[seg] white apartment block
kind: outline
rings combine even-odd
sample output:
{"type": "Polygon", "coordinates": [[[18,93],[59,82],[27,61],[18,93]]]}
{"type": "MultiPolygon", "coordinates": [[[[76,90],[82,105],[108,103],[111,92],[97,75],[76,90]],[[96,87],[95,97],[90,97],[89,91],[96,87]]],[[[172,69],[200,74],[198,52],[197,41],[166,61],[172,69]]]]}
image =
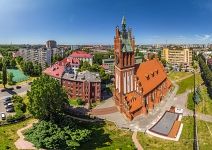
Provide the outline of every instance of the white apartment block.
{"type": "Polygon", "coordinates": [[[43,69],[44,68],[45,68],[47,63],[48,66],[51,65],[51,53],[52,55],[51,49],[42,48],[36,49],[31,48],[29,49],[25,48],[23,49],[19,49],[20,56],[23,57],[24,60],[26,61],[30,61],[34,63],[40,63],[43,69]]]}

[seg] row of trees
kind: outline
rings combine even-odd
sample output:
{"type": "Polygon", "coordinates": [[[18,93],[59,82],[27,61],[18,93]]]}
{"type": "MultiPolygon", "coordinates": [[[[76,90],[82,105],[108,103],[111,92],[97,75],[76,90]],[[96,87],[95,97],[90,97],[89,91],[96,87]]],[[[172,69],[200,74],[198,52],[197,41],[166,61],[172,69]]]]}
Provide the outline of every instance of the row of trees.
{"type": "Polygon", "coordinates": [[[208,94],[209,92],[210,97],[212,97],[212,71],[209,69],[208,64],[207,66],[203,59],[203,57],[204,56],[200,55],[199,60],[199,65],[201,69],[202,74],[201,74],[204,81],[208,89],[208,94]]]}
{"type": "Polygon", "coordinates": [[[25,74],[31,76],[40,76],[42,73],[42,69],[41,64],[37,64],[35,63],[33,64],[32,62],[28,61],[24,61],[22,57],[20,57],[20,56],[16,58],[17,61],[21,68],[24,73],[25,74]]]}
{"type": "Polygon", "coordinates": [[[36,118],[41,121],[35,125],[25,133],[26,139],[32,142],[37,148],[52,149],[74,149],[80,146],[80,144],[88,140],[91,134],[91,130],[86,129],[80,126],[73,121],[69,116],[65,114],[65,108],[69,107],[68,98],[66,93],[58,81],[48,76],[42,76],[39,78],[34,80],[31,86],[31,90],[27,93],[29,101],[28,109],[31,114],[36,118]]]}
{"type": "Polygon", "coordinates": [[[4,64],[5,64],[7,68],[12,68],[12,69],[16,68],[16,62],[14,58],[10,57],[4,57],[4,59],[2,58],[0,58],[0,71],[2,71],[3,65],[4,64]]]}

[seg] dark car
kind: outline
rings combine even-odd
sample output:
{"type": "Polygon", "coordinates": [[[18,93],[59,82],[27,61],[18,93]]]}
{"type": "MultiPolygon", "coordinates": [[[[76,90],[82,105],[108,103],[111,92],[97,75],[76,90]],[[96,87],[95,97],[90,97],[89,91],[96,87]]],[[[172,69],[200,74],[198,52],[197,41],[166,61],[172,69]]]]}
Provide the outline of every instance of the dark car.
{"type": "Polygon", "coordinates": [[[8,107],[6,110],[6,112],[14,112],[14,108],[12,107],[8,107]]]}
{"type": "Polygon", "coordinates": [[[16,89],[20,89],[22,87],[20,86],[16,86],[16,89]]]}
{"type": "Polygon", "coordinates": [[[4,105],[8,105],[7,104],[12,102],[10,99],[9,101],[4,101],[4,103],[3,101],[4,105]]]}
{"type": "Polygon", "coordinates": [[[11,101],[11,97],[8,97],[4,99],[5,103],[7,101],[11,101]]]}
{"type": "Polygon", "coordinates": [[[5,89],[1,89],[1,92],[5,92],[7,90],[5,89]]]}
{"type": "Polygon", "coordinates": [[[28,85],[31,85],[32,83],[33,82],[29,82],[28,85]]]}

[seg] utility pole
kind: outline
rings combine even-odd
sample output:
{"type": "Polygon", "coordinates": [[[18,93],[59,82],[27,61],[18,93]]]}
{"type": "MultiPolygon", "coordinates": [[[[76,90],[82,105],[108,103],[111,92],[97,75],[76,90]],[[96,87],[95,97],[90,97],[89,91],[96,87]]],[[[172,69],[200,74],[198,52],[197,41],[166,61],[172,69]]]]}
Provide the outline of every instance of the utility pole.
{"type": "Polygon", "coordinates": [[[196,89],[195,74],[195,68],[194,70],[194,93],[193,97],[194,109],[194,113],[193,118],[194,116],[194,140],[193,149],[195,150],[199,150],[198,137],[197,128],[196,113],[196,101],[198,97],[197,96],[196,89]]]}

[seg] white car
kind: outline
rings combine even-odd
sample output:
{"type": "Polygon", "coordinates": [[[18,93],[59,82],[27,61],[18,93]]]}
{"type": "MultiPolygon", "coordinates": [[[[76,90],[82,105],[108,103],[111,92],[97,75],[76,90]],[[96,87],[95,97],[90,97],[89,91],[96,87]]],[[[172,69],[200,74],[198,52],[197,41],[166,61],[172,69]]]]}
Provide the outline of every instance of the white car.
{"type": "Polygon", "coordinates": [[[5,104],[5,108],[13,107],[13,103],[9,102],[11,103],[8,103],[6,106],[5,104]]]}
{"type": "Polygon", "coordinates": [[[4,114],[2,111],[1,116],[2,120],[5,120],[6,118],[5,112],[4,114]]]}

